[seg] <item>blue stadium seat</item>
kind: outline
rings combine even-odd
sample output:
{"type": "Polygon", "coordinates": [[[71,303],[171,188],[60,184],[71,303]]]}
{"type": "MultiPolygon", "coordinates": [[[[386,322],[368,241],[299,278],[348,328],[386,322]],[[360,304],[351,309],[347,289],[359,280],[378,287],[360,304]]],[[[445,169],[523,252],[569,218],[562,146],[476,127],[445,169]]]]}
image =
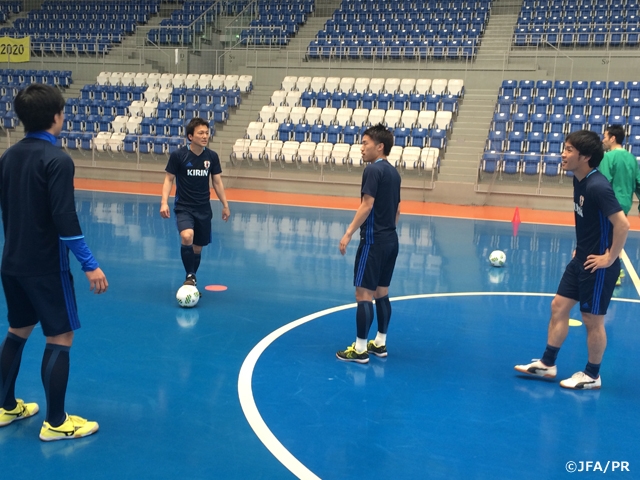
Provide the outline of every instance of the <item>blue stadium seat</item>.
{"type": "Polygon", "coordinates": [[[506,113],[494,113],[493,120],[492,119],[491,129],[494,130],[505,131],[509,125],[510,119],[510,115],[506,113]]]}
{"type": "Polygon", "coordinates": [[[317,93],[309,90],[302,92],[301,99],[301,106],[308,108],[316,105],[316,101],[317,93]]]}
{"type": "MultiPolygon", "coordinates": [[[[622,97],[610,97],[608,101],[608,105],[607,114],[610,116],[629,116],[634,115],[631,108],[629,107],[627,112],[627,104],[626,100],[622,97]]],[[[637,111],[640,112],[640,110],[637,111]]]]}
{"type": "Polygon", "coordinates": [[[342,133],[343,127],[337,124],[327,126],[326,137],[328,143],[341,143],[342,137],[342,133]]]}
{"type": "Polygon", "coordinates": [[[529,115],[526,113],[515,113],[511,118],[511,126],[510,130],[513,131],[525,132],[529,130],[529,115]]]}
{"type": "Polygon", "coordinates": [[[546,153],[552,153],[561,154],[563,149],[564,143],[564,139],[565,137],[563,133],[559,132],[552,132],[547,135],[546,142],[546,153]]]}
{"type": "Polygon", "coordinates": [[[350,144],[355,144],[360,142],[360,127],[353,125],[348,125],[343,128],[342,137],[343,143],[350,144]]]}
{"type": "Polygon", "coordinates": [[[542,132],[537,132],[529,132],[527,136],[527,142],[525,150],[532,153],[540,153],[544,151],[546,146],[545,141],[545,134],[542,132]]]}
{"type": "Polygon", "coordinates": [[[551,101],[549,97],[544,95],[539,95],[534,98],[533,105],[533,113],[539,113],[544,114],[548,113],[551,101]]]}
{"type": "Polygon", "coordinates": [[[507,141],[507,149],[510,151],[521,152],[524,150],[526,139],[524,131],[512,131],[508,134],[507,141]]]}
{"type": "Polygon", "coordinates": [[[486,149],[487,150],[504,151],[506,144],[506,132],[499,130],[491,130],[489,134],[487,142],[486,149]]]}
{"type": "Polygon", "coordinates": [[[326,142],[326,131],[327,129],[325,125],[319,123],[311,126],[310,131],[310,141],[317,143],[326,142]]]}
{"type": "Polygon", "coordinates": [[[411,130],[410,128],[402,127],[397,127],[394,131],[394,145],[403,147],[408,146],[411,130]]]}
{"type": "Polygon", "coordinates": [[[602,96],[592,96],[589,100],[589,115],[605,115],[607,110],[606,106],[606,99],[602,96]]]}
{"type": "Polygon", "coordinates": [[[486,173],[493,173],[500,168],[500,163],[501,153],[497,151],[491,150],[483,153],[482,160],[482,164],[481,169],[486,173]]]}
{"type": "Polygon", "coordinates": [[[514,97],[507,95],[503,96],[499,96],[498,101],[496,107],[496,112],[510,114],[513,109],[514,97]]]}
{"type": "Polygon", "coordinates": [[[428,139],[430,135],[430,128],[414,127],[411,132],[411,146],[421,147],[422,148],[428,145],[428,139]]]}
{"type": "Polygon", "coordinates": [[[598,97],[605,97],[607,90],[607,82],[598,80],[594,80],[589,83],[589,98],[598,97]]]}
{"type": "Polygon", "coordinates": [[[311,129],[310,125],[306,123],[299,123],[294,126],[293,133],[293,140],[299,142],[308,141],[311,129]]]}
{"type": "Polygon", "coordinates": [[[430,133],[429,142],[429,146],[433,148],[446,149],[447,141],[446,130],[438,129],[432,129],[430,133]]]}
{"type": "Polygon", "coordinates": [[[547,128],[547,115],[544,113],[536,113],[529,118],[530,131],[535,132],[546,132],[547,128]]]}
{"type": "Polygon", "coordinates": [[[584,115],[578,114],[573,114],[569,116],[568,134],[576,131],[585,129],[586,125],[586,119],[584,115]]]}
{"type": "Polygon", "coordinates": [[[519,152],[509,151],[504,153],[502,163],[502,169],[503,173],[513,175],[519,173],[521,169],[521,156],[519,152]]]}
{"type": "Polygon", "coordinates": [[[560,174],[560,169],[561,159],[560,154],[552,153],[546,153],[543,158],[543,173],[548,176],[556,176],[560,174]]]}
{"type": "Polygon", "coordinates": [[[604,133],[604,129],[607,123],[607,118],[603,115],[593,114],[588,116],[588,129],[597,133],[601,135],[604,133]]]}
{"type": "Polygon", "coordinates": [[[526,153],[523,158],[522,170],[523,174],[528,175],[538,175],[540,168],[540,164],[541,158],[539,153],[526,153]]]}

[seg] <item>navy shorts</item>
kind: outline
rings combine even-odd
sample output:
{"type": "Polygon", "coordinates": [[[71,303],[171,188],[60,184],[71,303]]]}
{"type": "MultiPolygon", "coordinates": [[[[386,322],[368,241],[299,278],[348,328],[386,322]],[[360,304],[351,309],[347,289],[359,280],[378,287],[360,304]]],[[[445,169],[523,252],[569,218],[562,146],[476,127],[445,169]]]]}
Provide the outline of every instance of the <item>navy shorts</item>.
{"type": "Polygon", "coordinates": [[[354,286],[364,288],[368,290],[374,291],[379,287],[388,287],[391,281],[398,252],[398,241],[395,242],[369,245],[361,242],[359,246],[356,254],[354,270],[354,286]]]}
{"type": "Polygon", "coordinates": [[[191,228],[194,232],[193,244],[199,246],[207,246],[211,241],[211,228],[212,212],[211,208],[197,209],[187,209],[183,207],[179,207],[174,210],[176,217],[177,226],[179,232],[191,228]]]}
{"type": "Polygon", "coordinates": [[[2,282],[7,304],[9,325],[13,328],[21,328],[35,325],[40,322],[44,335],[48,337],[63,334],[80,328],[72,276],[69,270],[57,273],[39,276],[15,276],[2,274],[2,282]]]}
{"type": "Polygon", "coordinates": [[[581,312],[590,313],[596,315],[605,315],[612,297],[616,282],[620,272],[620,262],[618,258],[611,266],[606,269],[599,269],[593,273],[585,270],[583,265],[584,261],[579,260],[574,257],[566,268],[557,290],[558,295],[575,300],[579,302],[581,312]]]}

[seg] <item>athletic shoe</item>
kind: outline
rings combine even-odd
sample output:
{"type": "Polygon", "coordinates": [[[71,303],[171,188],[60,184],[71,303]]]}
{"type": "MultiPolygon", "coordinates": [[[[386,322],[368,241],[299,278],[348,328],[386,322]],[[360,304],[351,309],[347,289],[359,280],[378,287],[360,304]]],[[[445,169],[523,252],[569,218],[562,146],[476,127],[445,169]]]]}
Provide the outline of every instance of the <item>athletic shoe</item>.
{"type": "Polygon", "coordinates": [[[540,361],[541,360],[537,360],[527,365],[517,365],[513,368],[519,372],[535,376],[550,378],[554,378],[557,373],[557,366],[547,366],[540,361]]]}
{"type": "Polygon", "coordinates": [[[572,374],[572,377],[561,381],[560,386],[564,388],[581,390],[592,389],[601,389],[601,378],[599,375],[597,379],[594,379],[582,371],[572,374]]]}
{"type": "Polygon", "coordinates": [[[193,274],[188,274],[185,281],[184,281],[183,285],[187,285],[196,286],[196,276],[193,274]]]}
{"type": "Polygon", "coordinates": [[[3,408],[0,408],[0,427],[6,426],[15,421],[25,419],[34,415],[40,410],[36,403],[26,403],[21,399],[16,399],[17,404],[15,408],[11,410],[7,410],[3,408]]]}
{"type": "Polygon", "coordinates": [[[387,357],[388,351],[387,353],[386,345],[379,346],[377,345],[376,344],[374,340],[370,340],[367,344],[367,352],[371,354],[375,355],[378,357],[387,357]]]}
{"type": "Polygon", "coordinates": [[[625,271],[623,270],[625,269],[621,269],[620,272],[619,276],[620,278],[624,278],[626,275],[625,271]]]}
{"type": "Polygon", "coordinates": [[[355,349],[355,343],[346,348],[345,350],[336,352],[336,356],[339,360],[364,364],[369,362],[369,355],[367,351],[361,352],[357,352],[355,349]]]}
{"type": "Polygon", "coordinates": [[[66,440],[84,437],[88,436],[98,431],[99,427],[98,423],[93,421],[89,421],[81,417],[67,414],[65,421],[63,424],[57,427],[52,427],[48,422],[44,422],[39,436],[42,441],[49,441],[66,440]]]}

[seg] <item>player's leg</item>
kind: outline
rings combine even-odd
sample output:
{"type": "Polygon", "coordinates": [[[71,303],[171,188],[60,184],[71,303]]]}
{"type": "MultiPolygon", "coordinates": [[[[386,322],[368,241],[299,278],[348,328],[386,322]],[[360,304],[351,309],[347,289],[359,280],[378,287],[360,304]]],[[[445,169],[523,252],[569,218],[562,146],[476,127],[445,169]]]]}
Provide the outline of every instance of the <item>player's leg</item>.
{"type": "Polygon", "coordinates": [[[194,261],[194,273],[197,273],[199,267],[201,262],[201,256],[202,248],[211,242],[211,226],[212,212],[210,208],[202,211],[194,212],[194,234],[193,239],[194,261]]]}
{"type": "Polygon", "coordinates": [[[613,265],[606,269],[600,269],[593,273],[583,270],[580,279],[581,294],[580,301],[582,318],[587,332],[588,361],[584,370],[576,373],[571,377],[560,382],[561,387],[575,389],[597,389],[601,388],[600,368],[607,341],[604,319],[611,299],[620,270],[619,261],[615,261],[613,265]]]}
{"type": "Polygon", "coordinates": [[[384,255],[382,260],[382,264],[380,277],[376,291],[374,295],[378,328],[375,339],[368,342],[367,347],[368,352],[380,357],[387,357],[386,338],[392,311],[388,295],[389,291],[389,287],[392,277],[398,252],[398,243],[396,242],[384,246],[384,255]]]}
{"type": "Polygon", "coordinates": [[[180,209],[175,209],[176,221],[181,240],[181,251],[180,249],[181,258],[185,271],[186,277],[184,285],[195,285],[195,255],[193,246],[194,238],[195,219],[191,211],[180,209]]]}
{"type": "Polygon", "coordinates": [[[513,368],[520,372],[536,376],[554,378],[557,373],[556,360],[560,349],[568,333],[570,311],[580,298],[579,293],[579,275],[580,267],[578,261],[574,258],[567,266],[559,285],[556,295],[552,301],[551,308],[551,316],[548,327],[547,345],[541,358],[528,364],[517,365],[513,368]]]}
{"type": "Polygon", "coordinates": [[[27,295],[20,282],[20,278],[2,275],[2,281],[7,301],[9,326],[7,334],[0,347],[0,427],[6,426],[15,421],[27,418],[37,413],[40,407],[35,403],[26,403],[21,399],[17,399],[15,395],[15,386],[20,367],[23,350],[27,340],[37,322],[37,315],[29,300],[27,295]]]}
{"type": "Polygon", "coordinates": [[[350,361],[360,363],[366,363],[370,360],[367,351],[367,339],[369,330],[373,321],[374,312],[373,303],[373,297],[376,291],[380,268],[379,261],[375,246],[361,243],[358,248],[354,266],[354,285],[356,289],[356,299],[357,303],[356,316],[356,326],[357,334],[355,343],[345,349],[336,353],[337,358],[344,361],[350,361]]]}
{"type": "Polygon", "coordinates": [[[92,434],[98,430],[98,424],[79,417],[66,414],[65,403],[70,367],[70,351],[74,337],[74,331],[80,327],[71,272],[60,272],[34,281],[33,290],[38,295],[32,295],[32,301],[40,319],[46,343],[41,366],[41,377],[47,402],[47,414],[40,432],[40,440],[51,441],[78,438],[92,434]]]}

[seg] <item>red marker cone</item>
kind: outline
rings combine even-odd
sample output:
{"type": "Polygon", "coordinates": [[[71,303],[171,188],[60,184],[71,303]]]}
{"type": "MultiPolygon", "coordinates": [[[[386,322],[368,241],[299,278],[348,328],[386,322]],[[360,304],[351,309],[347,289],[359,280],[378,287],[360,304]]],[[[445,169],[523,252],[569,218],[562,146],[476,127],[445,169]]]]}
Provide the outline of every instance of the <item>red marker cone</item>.
{"type": "Polygon", "coordinates": [[[519,209],[520,208],[516,207],[513,218],[512,217],[513,233],[513,237],[517,236],[518,232],[518,229],[521,222],[519,213],[519,209]]]}

